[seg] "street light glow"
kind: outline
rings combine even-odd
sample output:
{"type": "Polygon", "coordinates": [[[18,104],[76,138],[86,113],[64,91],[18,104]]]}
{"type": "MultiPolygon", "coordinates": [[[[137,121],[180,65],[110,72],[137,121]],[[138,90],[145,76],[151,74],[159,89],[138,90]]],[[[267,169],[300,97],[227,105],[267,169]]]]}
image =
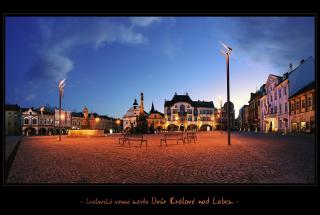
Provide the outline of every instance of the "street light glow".
{"type": "Polygon", "coordinates": [[[65,80],[67,79],[64,79],[60,81],[59,84],[59,88],[63,88],[65,85],[65,80]]]}

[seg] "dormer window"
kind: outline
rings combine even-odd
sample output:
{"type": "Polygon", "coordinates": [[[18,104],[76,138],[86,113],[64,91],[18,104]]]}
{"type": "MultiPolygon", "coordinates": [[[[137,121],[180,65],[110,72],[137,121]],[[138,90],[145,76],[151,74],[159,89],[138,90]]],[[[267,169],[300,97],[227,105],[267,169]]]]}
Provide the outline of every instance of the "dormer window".
{"type": "Polygon", "coordinates": [[[29,115],[32,115],[32,112],[29,112],[29,115]]]}

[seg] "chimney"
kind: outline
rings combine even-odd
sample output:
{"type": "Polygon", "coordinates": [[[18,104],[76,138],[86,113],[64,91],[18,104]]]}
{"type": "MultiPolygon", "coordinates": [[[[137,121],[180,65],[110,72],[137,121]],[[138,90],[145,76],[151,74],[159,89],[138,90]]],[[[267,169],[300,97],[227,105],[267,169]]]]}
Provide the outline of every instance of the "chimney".
{"type": "Polygon", "coordinates": [[[304,63],[305,60],[303,58],[300,62],[300,65],[304,63]]]}

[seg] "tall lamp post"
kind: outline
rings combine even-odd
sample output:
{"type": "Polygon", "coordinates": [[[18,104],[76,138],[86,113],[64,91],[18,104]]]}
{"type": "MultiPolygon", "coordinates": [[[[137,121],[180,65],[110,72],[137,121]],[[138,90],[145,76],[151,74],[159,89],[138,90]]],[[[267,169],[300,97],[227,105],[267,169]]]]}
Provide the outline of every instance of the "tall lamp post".
{"type": "Polygon", "coordinates": [[[227,118],[228,136],[228,145],[230,145],[230,106],[230,95],[229,78],[229,59],[232,49],[223,43],[219,41],[220,43],[224,48],[224,50],[221,50],[221,53],[226,56],[226,61],[227,79],[227,118]]]}
{"type": "Polygon", "coordinates": [[[120,120],[118,120],[120,119],[116,120],[116,122],[118,126],[118,132],[120,132],[120,126],[119,128],[120,123],[120,120]]]}
{"type": "Polygon", "coordinates": [[[62,98],[65,85],[65,79],[64,79],[60,81],[58,86],[59,88],[59,140],[61,143],[61,114],[62,98]]]}
{"type": "Polygon", "coordinates": [[[218,98],[218,100],[220,103],[220,129],[222,135],[222,99],[220,95],[218,98]]]}
{"type": "Polygon", "coordinates": [[[98,117],[95,119],[96,123],[96,130],[100,129],[99,128],[99,124],[100,118],[98,117]]]}

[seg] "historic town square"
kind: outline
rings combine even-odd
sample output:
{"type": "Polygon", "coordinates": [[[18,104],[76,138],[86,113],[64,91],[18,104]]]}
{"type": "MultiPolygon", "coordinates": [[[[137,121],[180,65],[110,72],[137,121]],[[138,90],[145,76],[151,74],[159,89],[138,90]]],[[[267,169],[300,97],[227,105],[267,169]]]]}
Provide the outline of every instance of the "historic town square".
{"type": "Polygon", "coordinates": [[[26,17],[6,16],[6,58],[4,142],[5,183],[10,184],[314,184],[316,180],[316,74],[314,17],[82,17],[26,17]]]}

